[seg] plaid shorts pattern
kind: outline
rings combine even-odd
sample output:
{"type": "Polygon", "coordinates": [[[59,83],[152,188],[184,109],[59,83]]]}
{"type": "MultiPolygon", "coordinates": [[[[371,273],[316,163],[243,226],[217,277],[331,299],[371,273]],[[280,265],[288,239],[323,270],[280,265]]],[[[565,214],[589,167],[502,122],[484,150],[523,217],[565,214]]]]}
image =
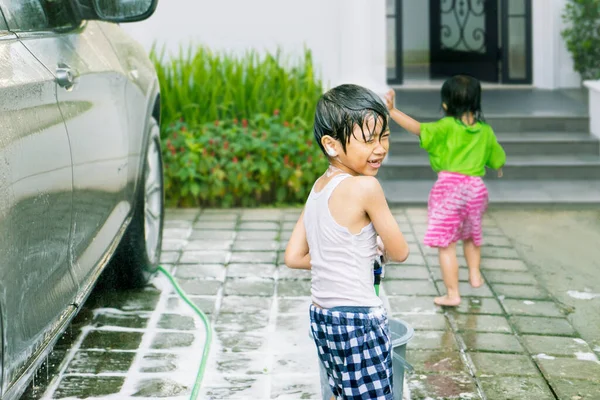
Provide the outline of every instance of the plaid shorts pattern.
{"type": "Polygon", "coordinates": [[[319,308],[311,304],[310,309],[311,332],[318,350],[318,355],[326,370],[331,388],[336,399],[366,399],[393,400],[392,384],[393,380],[392,363],[392,346],[390,340],[387,316],[384,307],[366,308],[361,307],[365,312],[350,311],[345,311],[346,307],[327,309],[319,308]]]}

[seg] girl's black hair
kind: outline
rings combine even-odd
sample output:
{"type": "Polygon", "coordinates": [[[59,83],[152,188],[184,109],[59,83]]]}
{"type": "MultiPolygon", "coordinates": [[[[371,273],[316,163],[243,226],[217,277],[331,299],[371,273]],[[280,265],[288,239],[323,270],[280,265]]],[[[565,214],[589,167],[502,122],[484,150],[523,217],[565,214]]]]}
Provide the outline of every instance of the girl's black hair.
{"type": "Polygon", "coordinates": [[[377,124],[383,123],[381,133],[387,130],[389,111],[380,97],[370,90],[360,86],[351,84],[343,84],[327,91],[319,100],[316,109],[314,127],[314,136],[321,150],[326,154],[321,140],[323,136],[328,135],[341,142],[344,152],[356,125],[361,127],[364,141],[366,137],[363,129],[365,122],[369,117],[373,117],[376,122],[369,134],[374,134],[377,124]]]}
{"type": "Polygon", "coordinates": [[[445,81],[441,89],[442,103],[446,105],[445,114],[460,120],[465,113],[473,113],[474,118],[478,122],[484,121],[481,105],[481,84],[477,79],[467,75],[456,75],[445,81]]]}

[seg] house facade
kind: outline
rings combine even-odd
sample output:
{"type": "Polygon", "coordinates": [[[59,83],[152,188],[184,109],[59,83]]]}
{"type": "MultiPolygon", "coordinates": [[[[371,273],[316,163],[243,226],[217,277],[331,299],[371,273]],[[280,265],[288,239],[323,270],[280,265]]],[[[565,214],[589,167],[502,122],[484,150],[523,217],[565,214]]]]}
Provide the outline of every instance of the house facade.
{"type": "Polygon", "coordinates": [[[392,87],[438,87],[445,76],[460,72],[470,73],[481,79],[484,85],[506,87],[520,86],[547,89],[581,87],[581,79],[573,69],[572,61],[560,33],[564,26],[561,15],[568,0],[307,0],[300,2],[273,0],[222,0],[215,2],[192,0],[161,0],[153,18],[138,23],[124,24],[123,28],[149,49],[154,44],[166,47],[167,53],[176,54],[181,46],[204,44],[215,50],[241,53],[251,48],[263,52],[273,52],[278,48],[291,57],[299,56],[305,47],[311,49],[317,67],[327,88],[347,82],[361,84],[381,93],[392,87]]]}

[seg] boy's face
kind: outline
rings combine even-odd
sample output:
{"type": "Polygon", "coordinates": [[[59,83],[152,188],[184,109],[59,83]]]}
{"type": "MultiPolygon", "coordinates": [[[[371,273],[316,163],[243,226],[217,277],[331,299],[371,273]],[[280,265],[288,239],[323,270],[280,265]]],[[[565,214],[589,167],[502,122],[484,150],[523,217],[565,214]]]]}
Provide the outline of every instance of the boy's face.
{"type": "Polygon", "coordinates": [[[338,158],[341,164],[350,170],[355,175],[375,176],[382,164],[383,160],[387,154],[389,149],[389,138],[390,134],[389,129],[382,133],[382,120],[371,117],[366,120],[362,130],[360,126],[356,125],[351,136],[346,148],[346,154],[341,149],[341,145],[338,154],[338,158]]]}

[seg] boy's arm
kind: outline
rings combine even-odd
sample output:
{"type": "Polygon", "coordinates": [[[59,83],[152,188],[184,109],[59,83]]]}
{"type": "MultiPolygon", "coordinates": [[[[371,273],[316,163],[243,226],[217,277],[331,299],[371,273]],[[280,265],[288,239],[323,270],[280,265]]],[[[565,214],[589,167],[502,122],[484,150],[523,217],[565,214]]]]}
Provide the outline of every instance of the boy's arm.
{"type": "Polygon", "coordinates": [[[396,221],[389,208],[382,188],[378,180],[374,177],[368,177],[364,176],[358,181],[360,186],[357,191],[360,195],[360,201],[373,224],[376,231],[382,240],[386,258],[392,261],[401,262],[405,261],[409,255],[409,247],[396,221]]]}
{"type": "Polygon", "coordinates": [[[304,215],[304,211],[303,210],[292,233],[286,248],[284,259],[284,263],[290,268],[297,269],[304,269],[311,270],[311,261],[303,219],[304,215]]]}
{"type": "Polygon", "coordinates": [[[394,104],[395,100],[395,91],[392,89],[385,95],[386,105],[390,113],[391,118],[404,129],[418,136],[420,135],[421,130],[420,123],[411,117],[407,115],[395,108],[394,104]]]}

